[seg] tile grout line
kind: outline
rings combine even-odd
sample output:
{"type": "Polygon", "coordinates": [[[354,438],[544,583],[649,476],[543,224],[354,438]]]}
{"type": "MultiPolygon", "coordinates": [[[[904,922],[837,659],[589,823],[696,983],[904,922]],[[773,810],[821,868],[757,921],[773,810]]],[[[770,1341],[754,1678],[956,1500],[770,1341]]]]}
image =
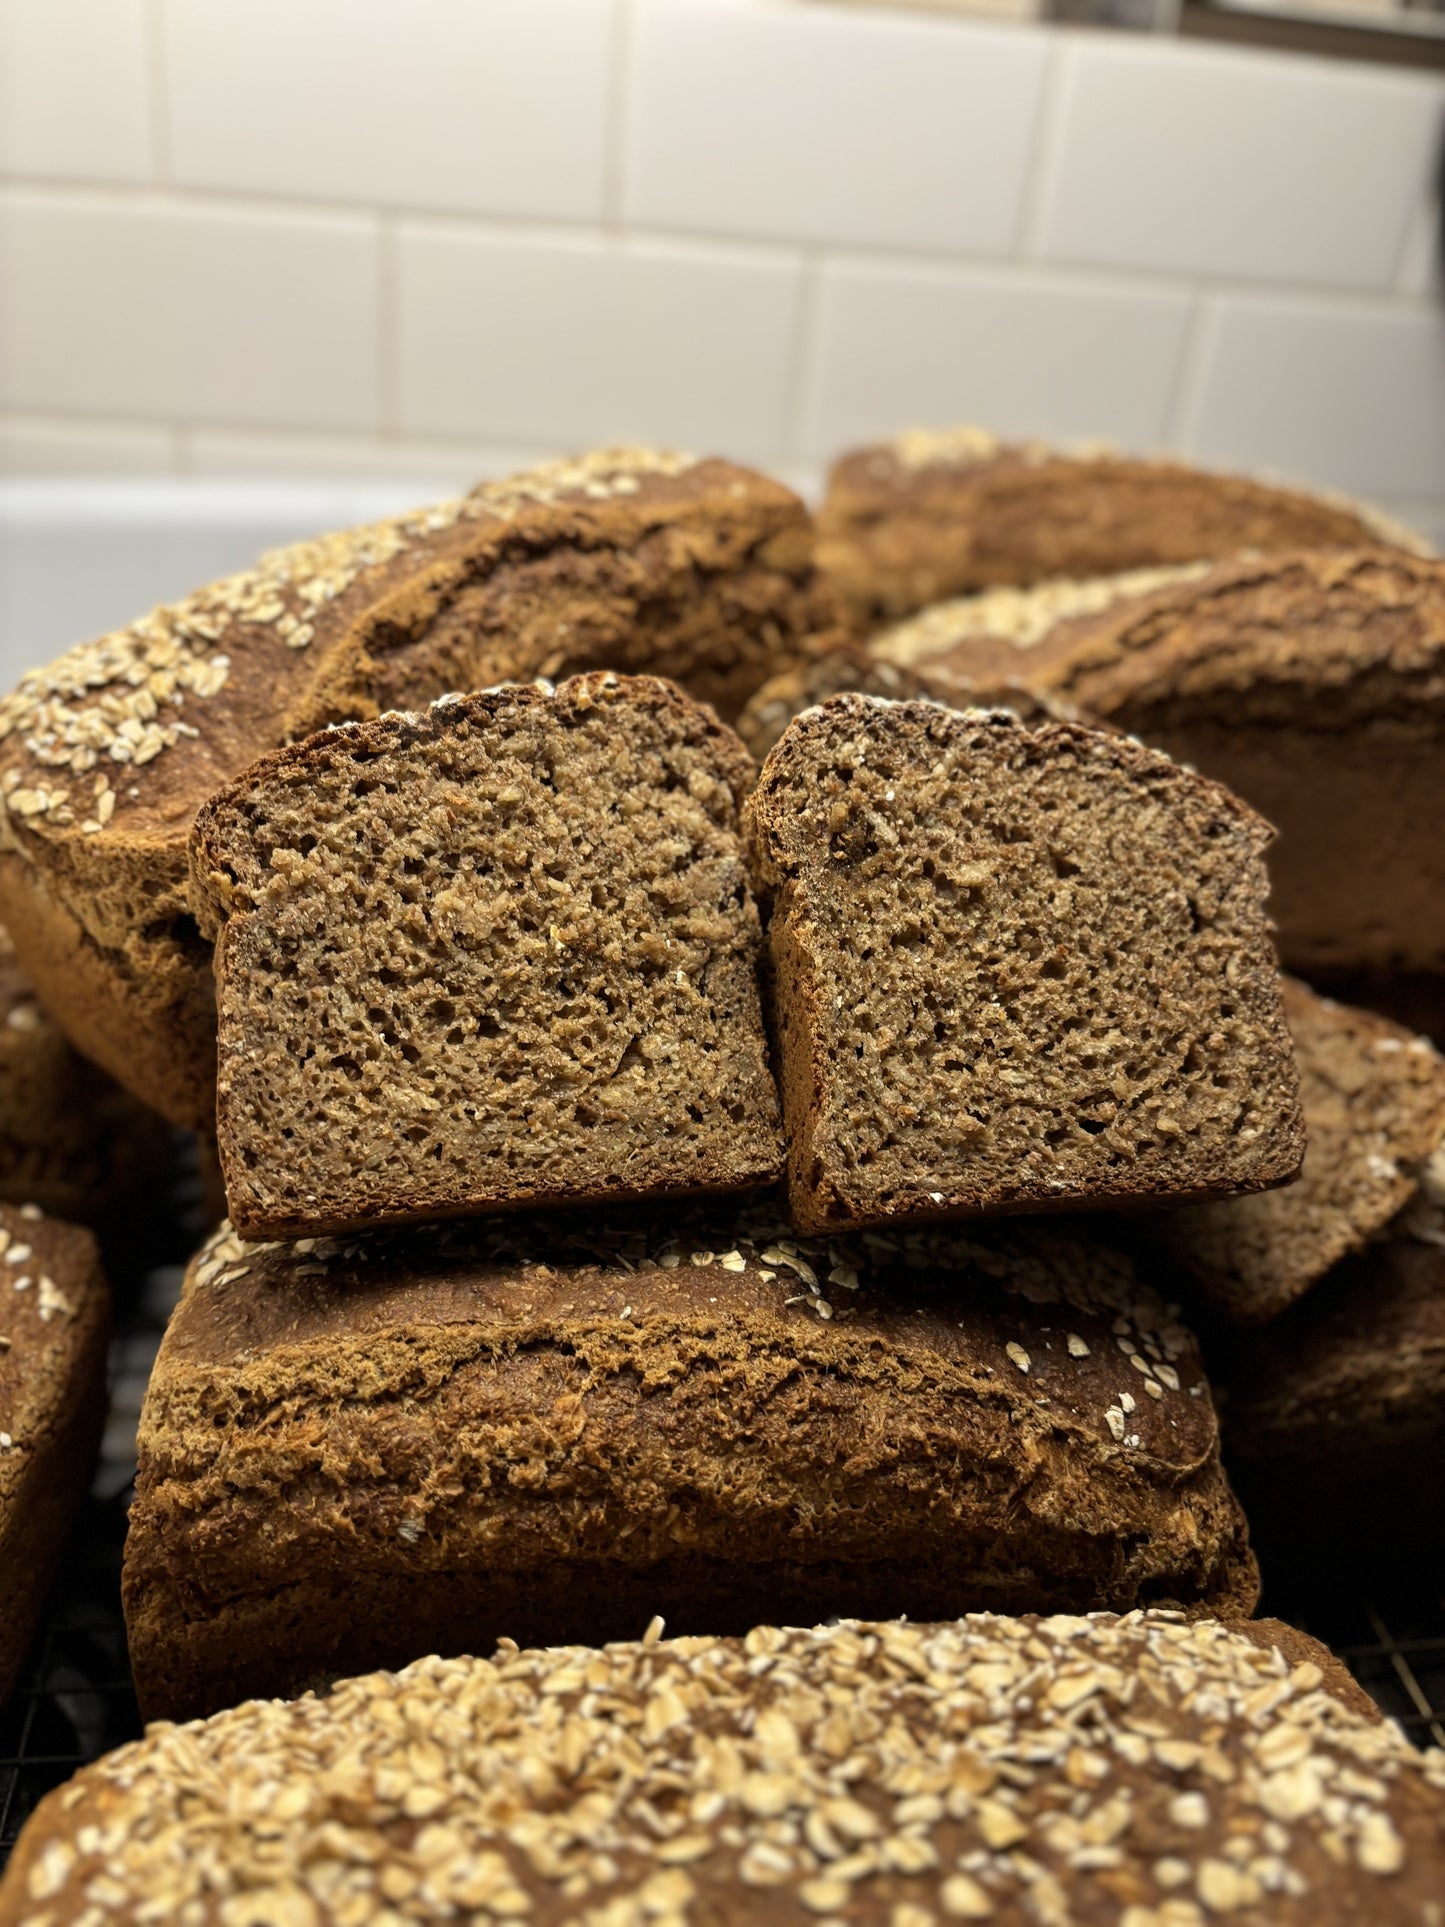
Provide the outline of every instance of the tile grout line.
{"type": "Polygon", "coordinates": [[[1217,295],[1207,284],[1195,285],[1192,309],[1187,319],[1179,355],[1179,361],[1164,419],[1165,448],[1173,455],[1192,451],[1197,433],[1208,369],[1218,330],[1217,295]]]}
{"type": "Polygon", "coordinates": [[[1044,230],[1061,151],[1061,127],[1067,82],[1073,66],[1073,49],[1057,40],[1050,47],[1039,96],[1016,227],[1014,257],[1020,261],[1041,262],[1044,230]]]}
{"type": "Polygon", "coordinates": [[[153,165],[156,184],[165,187],[171,186],[173,171],[170,136],[169,99],[169,81],[163,8],[164,0],[145,0],[142,28],[145,47],[145,62],[149,112],[148,116],[153,152],[153,165]]]}
{"type": "Polygon", "coordinates": [[[607,53],[609,69],[604,114],[604,136],[602,162],[601,226],[604,237],[616,243],[624,239],[625,227],[626,155],[631,86],[631,63],[634,32],[632,0],[612,0],[607,53]]]}
{"type": "Polygon", "coordinates": [[[792,341],[789,349],[782,431],[782,456],[788,463],[812,459],[807,453],[807,430],[812,418],[817,367],[825,258],[822,248],[804,248],[799,255],[799,275],[792,341]]]}
{"type": "Polygon", "coordinates": [[[401,440],[400,405],[401,372],[400,367],[400,224],[397,216],[380,212],[376,216],[376,436],[385,443],[401,440]]]}

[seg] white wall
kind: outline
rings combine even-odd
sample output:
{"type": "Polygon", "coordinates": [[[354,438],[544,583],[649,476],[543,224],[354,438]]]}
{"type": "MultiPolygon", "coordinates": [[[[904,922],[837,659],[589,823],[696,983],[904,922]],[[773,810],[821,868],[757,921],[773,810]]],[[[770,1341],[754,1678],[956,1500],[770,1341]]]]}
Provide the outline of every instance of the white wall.
{"type": "Polygon", "coordinates": [[[0,468],[9,473],[390,478],[438,487],[604,438],[652,439],[739,454],[804,480],[840,445],[909,423],[971,418],[1011,431],[1178,449],[1366,492],[1445,538],[1445,318],[1432,264],[1429,183],[1445,111],[1445,77],[1177,42],[787,0],[0,0],[0,468]]]}

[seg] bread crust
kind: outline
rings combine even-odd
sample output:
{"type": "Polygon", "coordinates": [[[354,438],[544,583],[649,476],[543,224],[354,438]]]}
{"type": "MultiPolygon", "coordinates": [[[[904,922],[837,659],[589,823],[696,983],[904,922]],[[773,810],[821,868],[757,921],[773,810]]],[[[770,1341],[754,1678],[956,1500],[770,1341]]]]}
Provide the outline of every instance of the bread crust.
{"type": "Polygon", "coordinates": [[[866,1604],[919,1615],[971,1607],[1097,1609],[1168,1600],[1188,1609],[1248,1615],[1257,1594],[1243,1521],[1219,1469],[1216,1426],[1194,1343],[1119,1248],[1066,1227],[1013,1224],[967,1236],[811,1243],[790,1238],[772,1207],[579,1215],[568,1246],[565,1225],[514,1220],[294,1248],[245,1246],[223,1234],[194,1263],[147,1393],[123,1591],[138,1689],[148,1714],[187,1717],[247,1693],[287,1691],[355,1665],[398,1664],[434,1644],[479,1651],[496,1638],[621,1637],[642,1607],[696,1632],[746,1629],[770,1596],[785,1616],[825,1617],[866,1604]],[[1120,1354],[1124,1325],[1139,1366],[1120,1354]]]}
{"type": "Polygon", "coordinates": [[[1131,569],[1182,564],[1250,551],[1357,546],[1385,541],[1428,553],[1420,539],[1360,504],[1167,461],[1141,460],[1101,450],[1072,453],[1035,444],[1004,444],[977,428],[934,434],[920,432],[846,454],[833,466],[820,519],[819,561],[861,631],[952,596],[976,593],[997,585],[1029,585],[1062,577],[1095,578],[1131,569]]]}
{"type": "Polygon", "coordinates": [[[812,571],[812,522],[787,488],[724,462],[611,450],[483,487],[461,501],[276,553],[253,569],[33,672],[0,708],[0,913],[15,933],[21,962],[78,1048],[178,1124],[208,1128],[214,1103],[214,1039],[207,948],[197,934],[187,889],[186,841],[197,807],[260,754],[332,722],[364,718],[448,692],[592,667],[667,670],[730,714],[807,633],[829,626],[832,604],[812,571]]]}

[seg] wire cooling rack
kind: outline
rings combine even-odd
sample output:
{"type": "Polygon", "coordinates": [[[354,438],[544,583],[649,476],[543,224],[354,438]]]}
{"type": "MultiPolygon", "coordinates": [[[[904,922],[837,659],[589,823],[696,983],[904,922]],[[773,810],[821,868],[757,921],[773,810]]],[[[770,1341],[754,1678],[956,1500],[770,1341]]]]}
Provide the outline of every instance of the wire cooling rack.
{"type": "MultiPolygon", "coordinates": [[[[172,1264],[145,1273],[123,1294],[119,1334],[113,1347],[111,1415],[95,1487],[77,1522],[21,1683],[0,1717],[0,1865],[4,1862],[27,1817],[41,1798],[85,1763],[141,1733],[128,1666],[119,1585],[126,1515],[134,1472],[135,1426],[144,1387],[166,1317],[178,1294],[181,1270],[172,1264]]],[[[1334,1584],[1312,1593],[1267,1594],[1261,1608],[1309,1631],[1338,1653],[1367,1691],[1418,1745],[1445,1745],[1445,1589],[1412,1579],[1375,1575],[1369,1595],[1342,1596],[1334,1584]]]]}

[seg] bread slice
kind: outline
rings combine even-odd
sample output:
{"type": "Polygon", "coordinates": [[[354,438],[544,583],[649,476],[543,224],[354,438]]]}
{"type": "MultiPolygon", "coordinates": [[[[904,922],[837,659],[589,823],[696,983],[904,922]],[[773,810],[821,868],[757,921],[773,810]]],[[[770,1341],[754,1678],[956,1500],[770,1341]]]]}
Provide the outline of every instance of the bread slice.
{"type": "Polygon", "coordinates": [[[232,1220],[243,1237],[287,1236],[525,1206],[746,1188],[773,1181],[781,1165],[778,1101],[767,1059],[756,973],[759,929],[742,858],[737,809],[754,768],[734,733],[669,682],[596,673],[549,689],[521,685],[322,733],[262,760],[198,814],[193,843],[193,900],[216,949],[219,1022],[218,1145],[232,1220]]]}
{"type": "Polygon", "coordinates": [[[73,1516],[92,1475],[105,1419],[105,1369],[110,1317],[109,1295],[91,1233],[46,1217],[37,1207],[0,1204],[0,1503],[0,1703],[8,1698],[21,1670],[73,1516]]]}
{"type": "Polygon", "coordinates": [[[748,809],[755,870],[772,902],[770,929],[792,1212],[804,1229],[1027,1210],[1089,1208],[1267,1189],[1297,1175],[1304,1147],[1298,1088],[1264,913],[1266,824],[1222,789],[1135,743],[1061,722],[1029,728],[1013,716],[841,695],[795,720],[770,756],[748,809]]]}
{"type": "Polygon", "coordinates": [[[486,485],[461,500],[290,548],[30,674],[0,707],[0,915],[11,928],[26,972],[76,1047],[174,1122],[205,1130],[214,1124],[215,1028],[209,947],[198,932],[187,886],[187,840],[196,809],[262,754],[328,724],[424,704],[448,692],[601,668],[668,674],[730,718],[806,634],[833,626],[833,606],[812,569],[812,520],[792,491],[745,468],[646,450],[609,450],[486,485]]]}
{"type": "Polygon", "coordinates": [[[1154,1289],[1158,1260],[1136,1262],[1100,1231],[1061,1221],[810,1242],[792,1237],[775,1200],[512,1219],[259,1248],[223,1234],[194,1263],[147,1392],[125,1571],[126,1610],[139,1693],[149,1715],[188,1717],[253,1693],[286,1692],[358,1667],[400,1664],[428,1650],[484,1651],[503,1633],[526,1642],[621,1637],[659,1611],[684,1632],[743,1631],[769,1614],[808,1623],[850,1611],[934,1616],[976,1607],[1081,1611],[1171,1601],[1185,1610],[1248,1614],[1257,1595],[1243,1522],[1219,1468],[1215,1417],[1193,1339],[1154,1289]]]}
{"type": "Polygon", "coordinates": [[[833,466],[820,519],[819,562],[859,628],[866,629],[945,599],[999,585],[1025,586],[1062,577],[1085,578],[1253,552],[1389,543],[1428,553],[1421,539],[1370,509],[1335,496],[1298,491],[1165,460],[1142,460],[1103,449],[1065,450],[1034,443],[1009,444],[976,427],[939,432],[917,431],[845,455],[833,466]]]}
{"type": "Polygon", "coordinates": [[[145,1213],[153,1213],[169,1155],[170,1134],[163,1121],[75,1052],[43,1007],[18,965],[8,934],[0,927],[0,1201],[16,1205],[34,1203],[53,1216],[75,1222],[118,1228],[145,1213]]]}
{"type": "Polygon", "coordinates": [[[1351,1252],[1358,1250],[1419,1196],[1423,1169],[1445,1142],[1445,1059],[1424,1040],[1383,1019],[1321,998],[1295,979],[1284,979],[1284,1006],[1300,1071],[1308,1147],[1300,1182],[1267,1194],[1184,1207],[1157,1219],[1159,1243],[1195,1278],[1212,1307],[1240,1323],[1262,1323],[1278,1315],[1351,1252]]]}

